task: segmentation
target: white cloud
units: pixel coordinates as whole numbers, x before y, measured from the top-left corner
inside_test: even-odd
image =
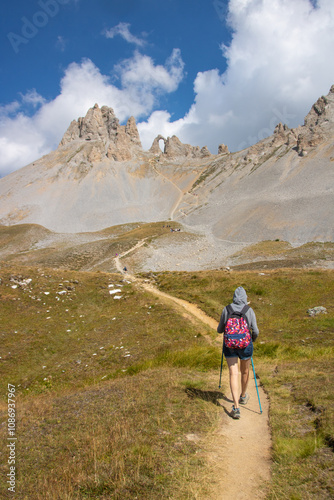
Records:
[[[43,105],[46,101],[36,90],[37,89],[31,89],[25,94],[20,94],[22,102],[22,103],[26,104],[31,105],[35,108],[39,106],[39,105]]]
[[[174,49],[171,56],[167,60],[165,66],[160,65],[155,66],[151,58],[136,52],[133,58],[124,61],[115,68],[120,72],[121,76],[122,86],[126,88],[136,87],[137,88],[144,88],[148,90],[158,89],[163,92],[171,92],[176,90],[183,77],[184,64],[179,49]]]
[[[229,23],[233,31],[232,41],[228,47],[222,45],[222,51],[227,63],[227,70],[223,75],[216,69],[198,73],[194,82],[195,100],[189,111],[184,118],[172,124],[167,116],[165,124],[160,123],[161,127],[177,129],[177,134],[182,141],[201,146],[207,145],[213,153],[217,153],[217,146],[221,143],[227,144],[232,151],[242,149],[270,134],[277,123],[281,121],[292,127],[302,123],[313,102],[321,95],[327,93],[334,82],[332,55],[334,44],[334,2],[330,0],[319,0],[316,8],[307,0],[229,0]],[[158,132],[152,128],[150,135],[149,130],[154,121],[149,119],[145,126],[141,123],[139,129],[145,132],[145,141],[150,142]]]
[[[16,101],[0,108],[0,141],[2,154],[0,158],[0,175],[4,175],[31,162],[57,146],[67,128],[72,120],[85,115],[89,108],[96,103],[113,107],[117,117],[123,121],[131,115],[138,117],[148,115],[157,101],[157,96],[161,93],[171,92],[176,89],[183,75],[183,62],[179,51],[173,51],[172,55],[166,62],[165,66],[155,65],[151,59],[136,52],[133,58],[125,61],[115,69],[120,81],[120,89],[111,83],[109,77],[103,75],[90,59],[86,59],[79,64],[74,62],[68,66],[60,84],[60,93],[54,100],[47,102],[34,89],[21,96],[21,101]],[[23,113],[27,105],[37,108],[31,116]],[[144,66],[145,72],[141,71]]]
[[[143,55],[136,51],[133,58],[125,60],[115,67],[115,71],[120,75],[121,85],[126,91],[132,102],[140,102],[143,107],[147,110],[151,110],[156,103],[159,95],[172,92],[176,90],[184,75],[184,63],[179,49],[174,49],[171,55],[167,60],[164,66],[160,65],[155,65],[150,57]],[[137,116],[144,113],[132,112]]]
[[[129,30],[130,24],[128,23],[120,22],[119,24],[114,27],[104,31],[103,33],[106,37],[107,38],[111,38],[111,39],[118,35],[120,35],[123,39],[129,43],[134,44],[139,47],[143,47],[146,43],[146,41],[142,38],[137,37],[131,34],[130,29]]]
[[[137,124],[143,148],[146,150],[150,148],[152,144],[153,140],[156,136],[160,135],[166,138],[173,135],[179,135],[180,130],[184,121],[182,119],[178,121],[170,122],[171,116],[167,111],[154,111],[146,122],[142,122]]]
[[[2,116],[6,117],[9,115],[10,115],[19,111],[20,107],[20,103],[18,101],[14,101],[6,105],[0,106],[0,119]]]

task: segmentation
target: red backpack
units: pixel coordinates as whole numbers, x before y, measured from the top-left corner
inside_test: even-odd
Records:
[[[245,305],[241,311],[234,311],[232,306],[228,304],[227,308],[227,320],[225,325],[224,334],[224,343],[227,348],[238,349],[242,349],[248,346],[252,340],[249,326],[246,314],[250,306]]]

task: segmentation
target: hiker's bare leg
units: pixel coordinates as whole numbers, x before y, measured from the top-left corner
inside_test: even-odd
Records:
[[[233,357],[231,358],[226,358],[229,369],[230,385],[234,407],[237,408],[239,407],[239,380],[238,357]]]
[[[249,378],[249,371],[251,359],[246,359],[248,360],[240,360],[241,381],[241,387],[242,393],[241,391],[241,396],[245,396],[248,384]]]

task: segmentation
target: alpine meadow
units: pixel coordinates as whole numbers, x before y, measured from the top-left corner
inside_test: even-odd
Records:
[[[2,466],[1,498],[12,498],[11,483],[19,499],[233,498],[224,473],[234,465],[228,435],[241,442],[234,458],[238,461],[246,450],[255,467],[247,498],[333,498],[333,473],[334,412],[333,395],[333,252],[333,144],[333,86],[330,93],[317,101],[301,126],[293,131],[279,124],[273,135],[242,152],[230,153],[222,146],[218,155],[180,142],[176,137],[164,139],[164,151],[158,149],[159,135],[149,151],[143,151],[133,118],[123,127],[109,107],[93,106],[84,118],[72,122],[57,150],[0,180],[1,304],[1,376],[4,388],[1,402]],[[259,413],[255,392],[238,422],[229,417],[231,401],[226,365],[221,358],[221,341],[216,331],[222,308],[239,285],[245,288],[258,320],[260,334],[254,345],[254,363],[264,411]],[[218,389],[220,361],[224,381]],[[260,425],[253,435],[247,428]],[[255,387],[252,374],[249,385]]]
[[[3,5],[0,29],[2,92],[0,106],[0,472],[0,499],[14,500],[331,500],[334,495],[334,88],[332,60],[334,24],[334,3],[327,0],[184,0],[154,1],[21,0]]]

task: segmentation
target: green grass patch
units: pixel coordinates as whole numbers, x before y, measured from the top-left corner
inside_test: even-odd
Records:
[[[283,461],[293,461],[306,458],[314,454],[316,450],[324,445],[324,441],[314,432],[302,438],[301,437],[297,438],[286,438],[282,437],[276,440],[274,447],[274,457],[278,462]]]

